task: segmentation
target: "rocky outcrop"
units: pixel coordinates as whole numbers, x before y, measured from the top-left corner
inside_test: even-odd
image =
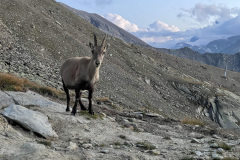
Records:
[[[65,112],[65,106],[55,102],[51,101],[48,99],[36,93],[31,91],[23,92],[11,92],[13,91],[4,92],[0,91],[0,95],[1,95],[0,99],[1,101],[0,105],[0,109],[5,108],[2,114],[10,120],[11,120],[29,130],[43,136],[44,137],[48,139],[54,139],[58,137],[58,136],[52,128],[51,124],[48,121],[48,117],[45,115],[39,112],[28,109],[29,108],[36,107],[44,109],[47,112],[51,111],[54,112]]]
[[[39,112],[30,110],[22,106],[13,104],[6,108],[5,108],[2,114],[9,119],[13,121],[27,129],[31,131],[39,134],[48,139],[54,139],[58,138],[58,135],[53,130],[51,125],[48,121],[48,117],[45,115]]]
[[[216,53],[207,53],[201,54],[187,47],[183,47],[185,48],[175,49],[170,49],[158,48],[158,50],[175,56],[184,58],[188,59],[202,63],[225,69],[227,67],[228,70],[232,70],[238,72],[240,72],[240,67],[239,63],[240,57],[240,53],[238,52],[233,53],[235,54],[224,54],[220,52]]]
[[[210,118],[213,121],[218,124],[222,127],[228,129],[237,129],[240,131],[240,97],[232,92],[222,88],[215,88],[211,86],[212,85],[206,83],[200,84],[185,84],[174,82],[173,83],[173,87],[177,90],[182,94],[186,96],[188,100],[193,102],[199,106],[196,110],[199,115],[203,115]]]
[[[14,102],[19,105],[26,106],[37,106],[43,108],[47,110],[50,110],[58,112],[64,112],[66,106],[58,103],[56,103],[32,91],[22,92],[17,92],[7,91],[6,94],[11,97]]]
[[[0,109],[4,108],[5,107],[9,106],[9,105],[14,103],[13,99],[5,93],[0,90]]]

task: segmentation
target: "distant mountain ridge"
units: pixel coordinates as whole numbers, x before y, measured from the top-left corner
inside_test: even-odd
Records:
[[[194,46],[184,42],[176,44],[175,48],[180,49],[178,48],[188,47],[195,51],[199,52],[200,53],[217,53],[234,54],[240,52],[240,35],[236,35],[238,36],[232,36],[226,39],[220,39],[209,42],[207,45],[199,46],[194,45]],[[195,40],[197,38],[195,37],[191,38]]]
[[[61,4],[69,9],[81,17],[89,22],[93,25],[106,33],[122,40],[128,43],[135,44],[145,47],[150,48],[152,47],[145,42],[128,32],[121,28],[99,15],[94,13],[90,13],[72,8],[66,5],[61,3]]]
[[[166,53],[179,57],[186,58],[192,60],[210,65],[224,69],[226,67],[229,69],[227,70],[231,70],[235,71],[240,72],[240,52],[239,52],[235,54],[231,54],[215,53],[206,53],[202,54],[187,47],[183,47],[185,48],[175,49],[169,49],[159,48],[158,50],[162,52]]]

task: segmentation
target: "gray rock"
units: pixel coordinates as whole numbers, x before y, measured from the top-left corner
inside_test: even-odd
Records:
[[[160,155],[162,153],[158,150],[150,150],[149,153],[153,155]]]
[[[212,137],[216,139],[222,139],[220,137],[215,134],[213,134]]]
[[[146,77],[145,78],[145,82],[149,85],[150,85],[150,79]]]
[[[84,144],[83,143],[83,148],[88,149],[90,149],[94,146],[92,144],[88,143]]]
[[[191,143],[196,143],[200,144],[201,143],[198,139],[194,138],[191,140]]]
[[[219,147],[218,143],[211,143],[210,146],[212,148],[218,148]]]
[[[199,151],[195,151],[196,156],[198,156],[199,157],[203,155],[203,153]]]
[[[100,153],[104,153],[105,154],[109,153],[109,150],[105,149],[104,149],[100,151]]]
[[[156,117],[165,118],[163,116],[155,113],[146,113],[145,116],[152,117]]]
[[[48,139],[53,139],[58,138],[58,136],[54,130],[52,129],[51,125],[48,121],[48,117],[42,113],[30,110],[22,106],[13,104],[7,108],[4,109],[3,115],[8,118],[18,123],[25,128],[37,133]]]
[[[6,107],[12,104],[14,104],[14,102],[12,98],[5,93],[1,91],[0,92],[0,109],[3,109],[1,108]]]
[[[31,143],[30,142],[28,143],[29,142],[25,143],[19,148],[22,150],[24,150],[31,153],[38,151],[43,150],[46,148],[43,144]]]
[[[224,149],[220,148],[218,148],[217,151],[217,153],[222,154],[224,151]]]
[[[44,97],[39,94],[36,93],[32,91],[22,92],[16,92],[8,91],[10,92],[6,92],[9,96],[13,98],[16,103],[16,104],[24,106],[37,106],[48,109],[55,111],[61,112],[65,112],[65,105],[62,105],[51,101]]]
[[[68,147],[66,147],[70,150],[76,150],[78,146],[77,145],[76,143],[70,142]]]
[[[212,153],[212,158],[217,160],[218,159],[222,159],[224,158],[216,153]]]

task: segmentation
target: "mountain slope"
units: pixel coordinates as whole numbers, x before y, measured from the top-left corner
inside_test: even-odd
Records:
[[[228,71],[227,77],[223,77],[224,73],[223,69],[217,68],[185,59],[169,55],[154,49],[142,47],[138,45],[129,44],[119,39],[109,35],[106,40],[111,45],[105,56],[103,63],[100,69],[100,81],[96,84],[96,88],[94,94],[94,110],[108,114],[112,116],[122,115],[126,116],[138,112],[152,115],[156,114],[163,118],[163,122],[153,118],[148,121],[156,123],[164,123],[164,121],[175,121],[179,122],[182,118],[189,117],[197,117],[205,122],[207,127],[213,129],[217,128],[217,132],[223,131],[218,127],[224,127],[228,132],[239,133],[240,115],[240,73]],[[105,33],[87,21],[61,5],[52,0],[2,0],[0,4],[0,30],[1,34],[0,53],[0,67],[1,71],[13,73],[32,80],[39,83],[57,88],[62,88],[59,72],[60,65],[69,57],[80,56],[91,56],[91,51],[88,45],[89,41],[93,42],[93,32],[95,32],[100,42]],[[57,131],[67,133],[64,125]],[[107,107],[100,106],[105,102]],[[73,121],[77,119],[70,117]],[[148,132],[147,128],[144,132]]]
[[[126,42],[129,43],[136,44],[145,47],[150,47],[148,44],[138,38],[126,31],[109,21],[104,18],[103,17],[98,15],[99,14],[90,13],[72,8],[63,4],[62,5],[68,8],[78,15],[80,16],[98,28],[103,31],[110,35],[111,35],[117,38],[121,39]]]

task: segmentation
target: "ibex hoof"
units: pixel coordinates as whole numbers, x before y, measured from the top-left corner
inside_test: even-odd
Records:
[[[90,112],[89,113],[89,114],[94,115],[94,112],[92,111]]]
[[[66,112],[69,112],[71,110],[68,108],[67,107]]]
[[[76,113],[72,112],[71,111],[71,115],[75,116]]]

